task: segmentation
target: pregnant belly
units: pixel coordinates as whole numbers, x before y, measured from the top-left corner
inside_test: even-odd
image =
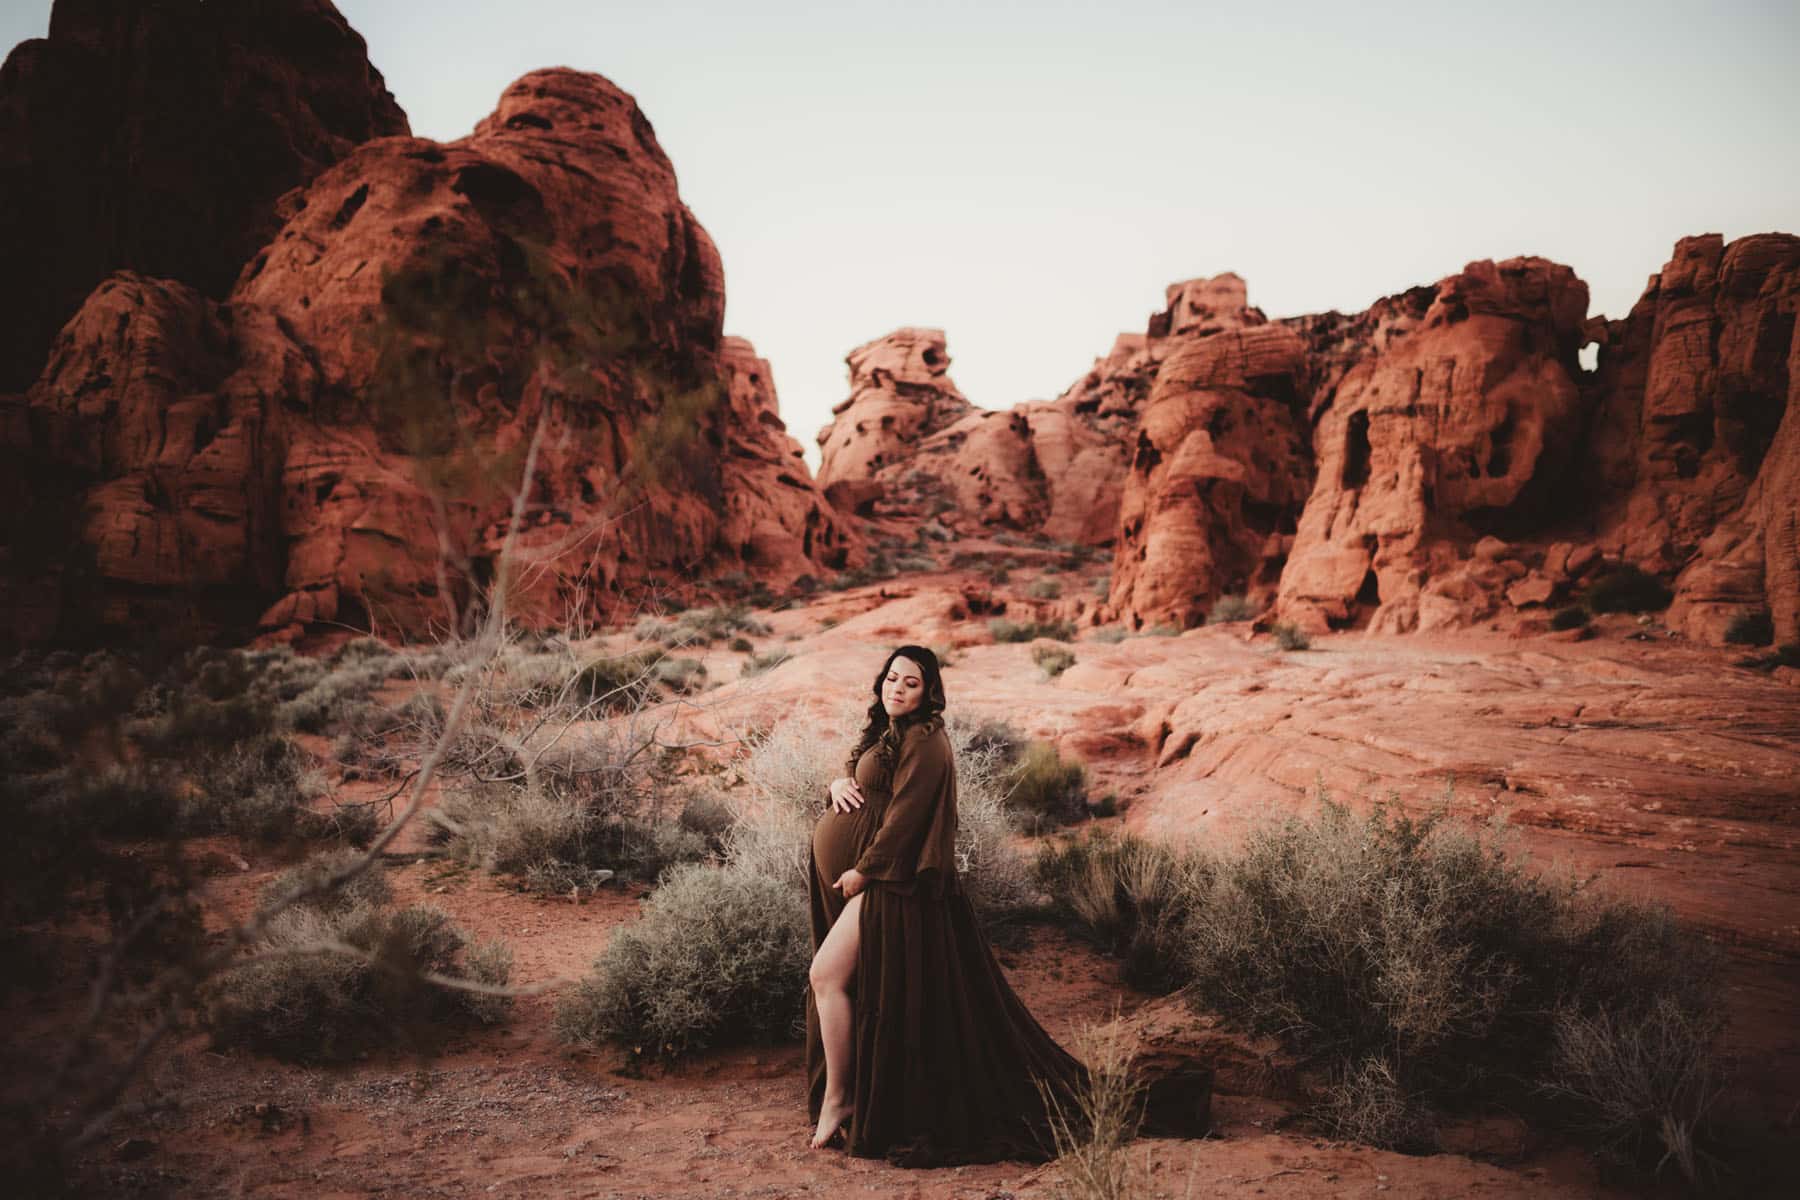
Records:
[[[827,884],[834,882],[843,872],[853,866],[863,850],[863,833],[868,806],[846,813],[830,810],[817,821],[813,837],[813,856],[820,874]]]

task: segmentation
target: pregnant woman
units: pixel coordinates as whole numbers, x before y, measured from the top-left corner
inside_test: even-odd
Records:
[[[817,824],[812,845],[810,901],[814,949],[807,1003],[808,1116],[816,1120],[815,1148],[842,1141],[849,1153],[914,1166],[1015,1159],[1041,1161],[1054,1152],[1043,1100],[1033,1079],[1042,1079],[1072,1115],[1074,1090],[1086,1084],[1086,1069],[1043,1030],[1009,986],[960,884],[954,854],[957,820],[955,764],[942,716],[946,701],[939,665],[930,649],[908,644],[892,652],[875,679],[868,721],[847,764],[848,776],[832,781],[830,807]]]

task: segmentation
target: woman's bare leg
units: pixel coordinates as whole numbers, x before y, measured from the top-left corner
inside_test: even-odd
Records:
[[[852,1004],[848,989],[856,964],[859,946],[859,920],[862,897],[860,892],[846,903],[815,955],[809,972],[826,1060],[826,1086],[813,1143],[814,1148],[822,1146],[850,1108],[849,1087],[852,1047]]]

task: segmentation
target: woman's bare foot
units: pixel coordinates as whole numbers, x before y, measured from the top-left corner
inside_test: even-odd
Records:
[[[820,1149],[829,1145],[835,1138],[840,1127],[847,1124],[852,1114],[852,1109],[840,1103],[834,1104],[828,1099],[821,1104],[819,1121],[811,1142],[812,1149]]]

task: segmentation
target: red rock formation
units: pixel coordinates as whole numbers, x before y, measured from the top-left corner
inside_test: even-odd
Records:
[[[1277,615],[1313,629],[1358,624],[1398,632],[1485,617],[1528,568],[1505,555],[1497,537],[1464,568],[1469,543],[1484,536],[1543,527],[1555,515],[1583,421],[1576,358],[1581,343],[1588,289],[1568,268],[1535,257],[1481,262],[1443,281],[1419,326],[1356,361],[1318,402],[1312,435],[1317,477],[1280,584]]]
[[[24,389],[36,377],[57,331],[108,273],[126,270],[183,281],[214,298],[224,298],[244,262],[280,228],[274,202],[368,139],[408,132],[406,118],[367,59],[365,43],[327,0],[264,0],[254,5],[165,0],[146,5],[107,0],[56,0],[46,37],[15,46],[0,69],[0,271],[9,293],[8,319],[0,324],[0,392]]]
[[[1666,575],[1680,571],[1669,622],[1698,638],[1719,642],[1732,618],[1764,610],[1772,614],[1778,643],[1800,640],[1800,411],[1800,340],[1794,336],[1800,306],[1800,238],[1776,233],[1742,238],[1727,245],[1715,234],[1683,239],[1627,318],[1594,327],[1602,343],[1592,447],[1599,485],[1589,498],[1599,543],[1609,554]]]
[[[883,468],[908,456],[914,446],[967,413],[972,407],[948,376],[949,359],[943,330],[903,328],[853,349],[846,358],[851,377],[851,395],[832,409],[834,420],[817,433],[822,456],[818,482],[847,511],[868,512],[883,490],[874,485]]]
[[[600,77],[558,69],[524,76],[468,138],[446,145],[400,137],[371,142],[283,202],[288,224],[245,268],[228,305],[216,308],[190,290],[125,276],[101,288],[63,332],[21,420],[8,421],[13,446],[59,470],[80,469],[67,531],[93,555],[92,588],[63,600],[104,625],[118,625],[124,603],[186,619],[194,606],[171,603],[194,581],[223,590],[203,606],[223,624],[256,618],[268,629],[333,621],[414,630],[450,622],[493,572],[526,448],[541,421],[544,431],[520,540],[513,612],[532,623],[615,611],[647,589],[736,568],[777,584],[844,559],[848,541],[780,430],[767,371],[747,345],[721,346],[723,300],[718,253],[677,195],[673,171],[636,103]]]
[[[1170,622],[1183,629],[1201,622],[1219,595],[1230,592],[1261,598],[1271,593],[1290,545],[1296,516],[1310,485],[1302,393],[1306,366],[1305,341],[1288,327],[1269,325],[1261,312],[1248,306],[1242,279],[1230,275],[1170,286],[1167,322],[1171,335],[1135,433],[1129,471],[1125,472],[1109,605],[1136,625]]]

